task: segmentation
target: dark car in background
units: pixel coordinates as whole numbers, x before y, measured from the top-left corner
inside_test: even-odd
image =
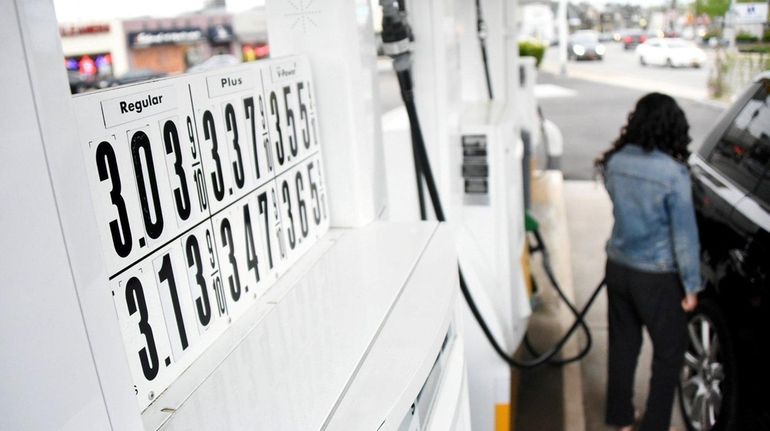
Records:
[[[99,84],[99,88],[113,87],[123,85],[133,84],[155,79],[166,77],[167,73],[157,72],[147,69],[133,69],[120,76],[103,80]]]
[[[568,41],[568,58],[572,60],[602,60],[606,50],[603,44],[599,40],[599,35],[596,31],[582,30],[576,32],[571,35]]]
[[[640,44],[644,43],[648,38],[647,34],[641,29],[627,30],[622,36],[622,40],[623,46],[625,50],[630,50],[636,48]]]
[[[98,76],[81,74],[76,70],[67,70],[70,88],[72,94],[79,93],[124,85],[132,84],[165,77],[167,74],[144,69],[138,69],[129,71],[122,75],[117,77],[107,76]]]
[[[690,162],[693,181],[693,195],[701,242],[701,265],[706,289],[699,295],[699,307],[689,316],[688,331],[689,344],[680,378],[680,408],[689,431],[732,430],[770,430],[770,363],[766,354],[770,340],[770,178],[770,73],[765,72],[727,111],[716,124]]]
[[[97,88],[97,84],[96,79],[92,76],[85,75],[81,74],[76,70],[67,70],[67,72],[70,90],[72,94],[80,93],[91,90]]]

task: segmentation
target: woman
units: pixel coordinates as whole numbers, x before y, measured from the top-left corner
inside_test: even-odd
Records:
[[[607,247],[606,279],[608,290],[609,352],[606,422],[624,431],[630,431],[635,420],[635,411],[632,403],[634,374],[642,341],[642,326],[646,327],[653,343],[654,354],[647,406],[639,427],[639,431],[664,431],[669,429],[675,388],[686,348],[686,314],[697,306],[697,292],[702,289],[699,268],[699,241],[692,199],[691,185],[688,166],[689,126],[684,113],[671,97],[658,93],[652,93],[640,98],[614,145],[595,162],[613,202],[614,226]]]

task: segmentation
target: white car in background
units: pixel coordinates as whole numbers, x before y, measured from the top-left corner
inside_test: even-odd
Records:
[[[636,55],[641,65],[656,65],[672,67],[700,67],[706,62],[707,57],[704,51],[691,42],[677,38],[652,38],[641,44],[636,49]]]

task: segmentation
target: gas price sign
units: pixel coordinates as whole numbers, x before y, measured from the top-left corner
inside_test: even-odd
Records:
[[[111,290],[140,408],[144,409],[186,369],[233,321],[245,312],[328,228],[327,206],[309,64],[304,57],[289,57],[163,80],[74,97],[80,140],[90,181],[90,189],[108,275],[104,288]]]

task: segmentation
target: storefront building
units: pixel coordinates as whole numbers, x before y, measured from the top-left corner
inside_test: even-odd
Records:
[[[215,10],[169,18],[137,18],[123,21],[123,29],[126,35],[129,62],[131,69],[144,69],[171,74],[180,73],[214,55],[228,54],[240,57],[239,49],[235,40],[232,25],[232,16],[222,11]]]
[[[124,35],[120,21],[115,20],[108,22],[101,22],[70,24],[63,24],[59,28],[65,60],[65,65],[68,71],[88,77],[99,78],[108,78],[125,73],[129,68]]]

